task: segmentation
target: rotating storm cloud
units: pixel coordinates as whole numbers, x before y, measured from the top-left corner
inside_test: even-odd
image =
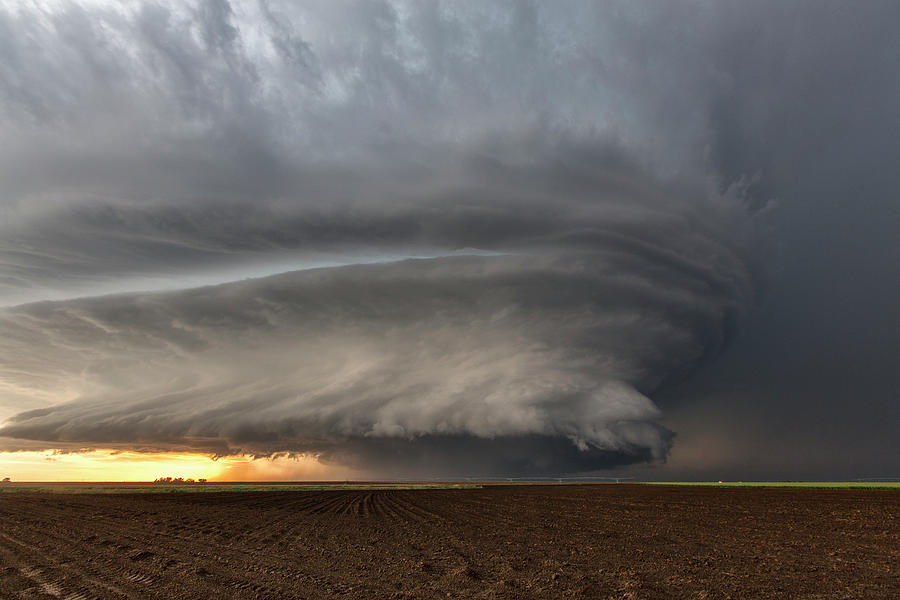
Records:
[[[592,468],[666,458],[675,434],[661,426],[652,393],[698,368],[727,344],[754,303],[760,202],[748,200],[748,178],[725,179],[710,166],[703,91],[716,88],[703,61],[669,76],[670,59],[690,63],[689,34],[660,27],[669,17],[636,7],[602,11],[591,5],[391,3],[229,3],[223,1],[177,6],[151,2],[9,6],[0,10],[0,79],[3,199],[0,232],[0,415],[5,447],[192,449],[218,454],[295,452],[362,467],[550,471]],[[652,32],[657,53],[642,54]]]

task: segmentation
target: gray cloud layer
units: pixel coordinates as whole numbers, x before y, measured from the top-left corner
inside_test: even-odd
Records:
[[[499,470],[584,468],[664,456],[672,440],[649,396],[719,352],[750,308],[758,288],[759,222],[772,196],[779,197],[774,248],[794,247],[794,263],[781,257],[772,281],[798,298],[823,292],[812,268],[824,244],[809,231],[836,231],[830,265],[855,257],[873,273],[858,283],[889,295],[894,289],[881,274],[892,250],[888,199],[897,186],[881,165],[896,147],[897,49],[889,4],[793,3],[474,3],[362,2],[353,4],[209,1],[174,5],[157,2],[0,6],[0,306],[0,419],[11,417],[1,434],[48,444],[202,447],[218,452],[316,451],[347,463],[476,466],[495,454]],[[240,282],[234,280],[309,266],[391,261],[414,255],[430,260],[329,268]],[[839,188],[873,210],[849,214],[837,196]],[[777,309],[764,331],[774,339],[788,317]],[[890,250],[877,256],[857,249],[862,236]],[[231,280],[226,286],[159,292]],[[768,395],[768,380],[763,375],[751,386]]]
[[[179,5],[150,2],[115,5],[65,4],[51,9],[19,6],[0,10],[0,113],[2,201],[0,302],[8,305],[27,301],[144,288],[165,280],[208,282],[210,272],[252,274],[269,263],[333,263],[378,253],[449,251],[463,245],[495,246],[517,224],[493,204],[521,203],[527,210],[558,214],[541,195],[520,198],[521,186],[505,191],[498,175],[481,185],[499,165],[519,165],[519,178],[560,163],[581,162],[571,181],[555,178],[563,208],[569,195],[584,197],[598,157],[607,169],[615,154],[668,178],[705,179],[703,119],[703,65],[674,77],[666,55],[684,66],[700,49],[689,46],[690,33],[657,30],[669,16],[625,4],[612,11],[575,3],[563,10],[520,3],[481,5],[361,2],[356,4],[255,2],[230,4],[222,0]]]
[[[557,180],[572,181],[569,168],[559,178],[507,171],[493,182],[519,202],[495,200],[490,206],[425,207],[413,232],[429,231],[429,239],[463,240],[505,251],[495,256],[462,256],[304,271],[187,291],[30,304],[2,311],[4,378],[11,392],[51,399],[69,394],[74,401],[16,415],[0,433],[5,436],[74,443],[208,444],[217,452],[309,451],[358,462],[374,450],[358,440],[414,439],[559,437],[596,454],[595,465],[611,462],[610,456],[662,458],[672,436],[653,422],[660,414],[645,394],[716,353],[734,333],[753,293],[747,243],[752,241],[739,194],[685,200],[669,196],[620,166],[614,172],[584,174],[583,198],[567,193],[564,213],[546,211]],[[403,210],[390,229],[396,237],[405,235]]]

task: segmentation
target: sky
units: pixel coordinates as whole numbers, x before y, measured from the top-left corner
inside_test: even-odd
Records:
[[[900,373],[900,172],[900,43],[893,29],[900,11],[894,2],[404,2],[154,1],[0,2],[0,469],[16,479],[322,479],[610,474],[647,479],[833,479],[900,476]]]

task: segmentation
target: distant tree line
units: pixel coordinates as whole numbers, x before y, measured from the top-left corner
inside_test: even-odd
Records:
[[[154,483],[163,484],[193,484],[198,483],[203,484],[207,482],[207,479],[203,478],[200,478],[196,480],[192,478],[187,478],[187,479],[180,477],[162,477],[155,480],[154,479]]]

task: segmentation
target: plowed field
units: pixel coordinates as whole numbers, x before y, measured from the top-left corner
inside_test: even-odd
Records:
[[[480,489],[295,491],[147,494],[0,493],[0,597],[5,599],[174,598],[667,598],[900,598],[900,493],[892,490],[733,489],[609,484],[593,485],[490,486]]]

